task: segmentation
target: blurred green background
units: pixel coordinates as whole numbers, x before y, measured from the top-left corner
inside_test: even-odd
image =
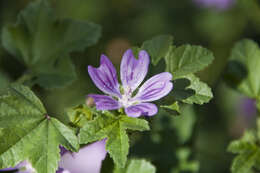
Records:
[[[260,43],[260,1],[254,0],[236,0],[226,9],[220,9],[215,6],[209,7],[191,0],[94,0],[49,0],[58,18],[68,18],[91,21],[102,26],[102,35],[97,44],[88,48],[82,52],[75,52],[70,55],[77,69],[78,79],[70,85],[62,89],[44,90],[36,86],[35,90],[43,101],[49,112],[63,121],[68,121],[64,111],[69,107],[85,102],[86,95],[98,91],[90,80],[86,69],[88,65],[98,66],[100,53],[105,53],[118,68],[123,52],[131,46],[140,46],[142,42],[160,34],[169,34],[174,36],[174,45],[187,44],[201,45],[213,51],[215,59],[212,65],[198,75],[213,88],[214,98],[211,102],[202,106],[194,106],[194,120],[187,118],[179,125],[184,133],[192,125],[190,132],[192,136],[188,141],[180,142],[176,134],[169,119],[178,123],[178,117],[172,117],[158,116],[151,120],[153,132],[136,135],[132,144],[130,156],[150,159],[156,165],[158,172],[166,173],[176,170],[181,161],[178,155],[186,152],[179,152],[179,148],[188,147],[191,151],[188,160],[191,162],[196,159],[200,164],[199,173],[228,173],[233,156],[225,151],[231,140],[241,136],[245,128],[254,127],[256,113],[253,101],[231,89],[223,81],[224,70],[231,50],[235,42],[243,38],[250,38]],[[23,73],[25,68],[0,45],[0,85],[4,86],[9,81],[16,81]],[[0,29],[7,24],[16,22],[18,12],[27,6],[30,0],[0,0]],[[111,162],[107,161],[103,164],[106,166]],[[197,165],[192,162],[190,167]]]

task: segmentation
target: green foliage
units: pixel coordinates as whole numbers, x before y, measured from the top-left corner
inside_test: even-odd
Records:
[[[260,86],[260,82],[258,74],[260,73],[259,67],[260,65],[260,50],[258,44],[251,40],[245,39],[236,43],[232,50],[227,69],[225,78],[226,78],[228,84],[235,88],[242,93],[251,98],[256,99],[257,103],[256,104],[259,110]],[[253,131],[246,131],[242,138],[238,140],[231,142],[228,148],[228,151],[238,155],[233,160],[231,169],[232,173],[244,173],[253,172],[255,169],[260,170],[260,148],[259,143],[260,135],[260,118],[257,121],[257,132]]]
[[[231,142],[229,146],[228,147],[228,151],[239,155],[237,156],[236,156],[232,163],[231,169],[232,173],[247,173],[252,171],[253,167],[258,167],[259,169],[260,153],[260,148],[257,142],[260,139],[257,139],[256,134],[252,131],[246,131],[244,135],[241,139]]]
[[[235,80],[236,88],[241,92],[251,98],[255,98],[255,99],[259,100],[260,96],[260,80],[258,74],[260,74],[260,50],[257,44],[253,41],[245,39],[236,43],[232,51],[229,63],[228,69],[230,73],[228,73],[227,79],[231,79]]]
[[[178,102],[177,101],[172,104],[170,105],[162,105],[159,107],[163,108],[168,112],[170,113],[168,114],[175,115],[179,115],[180,113],[180,108]]]
[[[182,77],[173,81],[174,85],[173,91],[172,91],[171,95],[175,100],[183,102],[189,104],[198,104],[203,105],[201,104],[208,103],[213,97],[213,95],[210,87],[205,83],[201,81],[200,80],[200,79],[193,74],[189,74],[189,75],[182,76]]]
[[[176,79],[192,73],[198,72],[208,66],[213,61],[214,57],[212,53],[208,50],[199,46],[183,45],[184,46],[177,47],[177,48],[172,46],[168,52],[165,58],[166,64],[166,71],[168,71],[172,73],[173,74],[173,78]]]
[[[179,150],[178,148],[176,155],[177,153],[177,157],[179,161],[179,162],[178,166],[172,170],[172,173],[181,173],[185,171],[186,172],[188,172],[195,173],[199,171],[199,162],[197,161],[189,161],[189,157],[191,153],[190,149],[186,148],[180,148]]]
[[[0,142],[0,168],[14,167],[20,162],[24,160],[29,160],[38,173],[55,173],[58,167],[58,162],[60,158],[59,149],[59,145],[63,145],[67,149],[76,152],[79,148],[79,146],[77,138],[73,131],[56,119],[49,116],[40,100],[37,98],[29,88],[19,85],[12,85],[5,94],[0,97],[0,138],[2,139]]]
[[[93,114],[93,109],[90,108],[85,105],[80,105],[75,107],[74,107],[67,110],[67,114],[71,123],[75,126],[80,128],[84,126],[84,124],[93,119],[94,113]]]
[[[81,144],[85,144],[106,138],[107,138],[106,144],[106,148],[108,152],[113,159],[116,165],[121,168],[125,166],[127,159],[128,152],[129,148],[129,139],[126,131],[127,129],[132,130],[136,130],[140,131],[149,130],[148,122],[144,120],[130,117],[123,115],[116,116],[108,112],[103,113],[98,116],[93,120],[86,123],[80,131],[79,138]]]
[[[71,83],[76,77],[75,68],[69,56],[69,52],[83,50],[83,49],[96,43],[100,36],[101,29],[98,25],[84,21],[78,21],[70,19],[57,19],[52,10],[48,5],[46,1],[35,1],[29,5],[19,14],[17,23],[15,25],[11,25],[4,27],[2,35],[2,41],[5,48],[16,58],[27,67],[27,70],[31,77],[32,82],[40,85],[46,88],[52,88],[59,87]]]
[[[195,91],[195,94],[191,96],[186,99],[182,100],[185,103],[192,104],[194,103],[199,104],[201,105],[210,101],[213,97],[213,95],[210,87],[205,83],[201,81],[200,80],[199,78],[192,74],[188,75],[186,75],[185,78],[189,79],[191,81],[191,85],[187,87],[187,89],[191,89]]]
[[[166,64],[166,70],[172,73],[174,79],[174,88],[172,94],[175,100],[181,101],[185,103],[192,104],[194,103],[199,104],[203,104],[209,102],[213,97],[210,87],[205,83],[199,80],[200,79],[193,74],[202,70],[209,65],[213,61],[214,57],[212,53],[208,50],[199,46],[184,45],[177,48],[173,46],[170,47],[165,58]]]
[[[178,79],[177,79],[173,81],[174,87],[172,92],[171,93],[171,94],[174,98],[175,100],[180,101],[184,100],[194,95],[195,93],[195,91],[191,89],[187,88],[191,85],[191,81],[185,78],[180,78]]]
[[[147,51],[151,57],[152,63],[153,65],[157,65],[160,60],[165,57],[170,47],[173,43],[173,37],[169,35],[160,35],[155,37],[150,40],[145,41],[142,46],[141,49],[143,49]]]
[[[182,108],[182,110],[180,116],[175,117],[171,119],[171,122],[173,126],[176,131],[177,137],[178,135],[179,141],[180,143],[184,143],[188,141],[190,138],[193,132],[194,127],[196,120],[195,111],[194,113],[194,109],[191,105],[187,105]]]
[[[173,37],[169,35],[161,35],[153,38],[144,42],[141,49],[147,50],[151,57],[153,65],[158,65],[159,61],[164,58],[166,65],[166,71],[172,73],[174,86],[173,90],[170,94],[175,101],[181,101],[185,103],[192,104],[196,103],[201,105],[210,101],[213,97],[212,91],[209,86],[205,83],[199,80],[200,79],[193,74],[202,70],[213,62],[214,57],[212,52],[200,46],[185,45],[177,47],[172,45],[173,41]],[[167,109],[165,110],[170,110],[172,103],[171,105],[163,106],[161,107]],[[140,48],[134,47],[135,54]],[[178,114],[178,111],[174,110],[173,114]],[[177,105],[177,102],[173,103]]]
[[[127,164],[125,168],[115,168],[113,172],[114,173],[154,173],[156,172],[156,168],[149,162],[143,159],[131,159]]]

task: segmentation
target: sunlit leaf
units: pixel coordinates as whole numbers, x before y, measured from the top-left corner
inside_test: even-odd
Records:
[[[179,115],[180,113],[180,108],[178,102],[177,101],[172,104],[170,105],[161,105],[160,107],[167,111],[169,114],[174,115]]]
[[[206,67],[213,61],[214,57],[211,51],[199,46],[184,45],[176,48],[172,46],[168,52],[165,58],[166,64],[166,71],[168,71],[172,73],[174,79],[176,79],[182,77],[182,76],[197,72],[204,69]]]
[[[241,139],[231,142],[229,146],[228,147],[228,151],[234,153],[234,154],[238,154],[234,159],[232,163],[231,169],[232,173],[246,173],[251,172],[253,167],[259,167],[257,164],[259,163],[260,157],[260,149],[258,145],[257,144],[257,140],[256,135],[254,132],[250,131],[246,131],[244,135]]]
[[[149,162],[145,160],[137,159],[131,159],[128,163],[125,168],[115,168],[113,172],[114,173],[154,173],[156,172],[156,168]]]
[[[78,106],[71,108],[70,108],[66,111],[70,121],[74,126],[79,127],[83,127],[85,123],[93,119],[94,116],[93,113],[92,109],[88,107],[85,105],[78,105]]]
[[[191,89],[195,91],[195,94],[191,96],[186,99],[182,100],[184,102],[190,104],[196,103],[197,104],[203,104],[209,102],[213,97],[213,95],[210,87],[205,83],[201,81],[200,80],[199,78],[192,74],[188,75],[186,75],[185,78],[189,79],[191,83],[190,86],[186,87],[189,89]]]
[[[116,116],[107,112],[98,116],[93,120],[86,123],[80,131],[79,138],[81,144],[85,144],[106,138],[107,138],[106,147],[108,152],[118,167],[124,167],[126,163],[129,147],[129,141],[126,129],[137,130],[142,131],[149,130],[148,124],[145,120],[129,117],[125,115]]]
[[[36,170],[39,173],[55,173],[58,167],[58,162],[60,158],[60,154],[59,145],[63,145],[67,149],[76,152],[79,148],[79,146],[77,138],[73,131],[56,119],[49,116],[40,100],[36,97],[30,89],[26,87],[18,85],[12,85],[5,94],[0,97],[0,168],[13,167],[23,160],[28,160]]]

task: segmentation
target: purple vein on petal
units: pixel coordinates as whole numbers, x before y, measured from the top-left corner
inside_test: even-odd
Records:
[[[148,71],[149,61],[149,56],[146,51],[142,50],[140,51],[138,56],[139,58],[140,59],[136,59],[131,49],[128,49],[124,54],[121,62],[120,71],[120,75],[123,86],[128,89],[132,92],[139,86],[145,77]]]
[[[131,117],[138,117],[142,115],[149,116],[155,115],[158,111],[158,109],[156,105],[151,103],[141,103],[136,105],[130,106],[126,108],[125,109],[126,114]]]
[[[87,96],[93,98],[96,105],[97,110],[112,110],[119,109],[121,107],[120,103],[116,100],[114,99],[110,96],[95,94],[90,94]]]
[[[139,90],[137,94],[132,100],[137,100],[143,102],[148,102],[157,100],[165,96],[172,90],[173,86],[172,81],[171,83],[172,76],[171,74],[167,72],[163,72],[154,76],[144,83]]]
[[[88,66],[88,71],[90,76],[92,80],[99,89],[105,93],[110,95],[115,96],[120,98],[121,96],[119,89],[119,83],[118,83],[116,71],[113,65],[110,61],[105,55],[101,55],[100,66],[97,68],[91,67],[93,66]]]

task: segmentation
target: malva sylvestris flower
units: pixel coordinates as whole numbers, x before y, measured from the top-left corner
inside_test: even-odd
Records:
[[[154,115],[159,111],[156,105],[150,102],[157,100],[167,95],[171,91],[173,87],[172,81],[172,75],[168,72],[163,72],[152,77],[145,82],[138,90],[137,94],[134,94],[135,90],[137,89],[144,79],[147,73],[150,60],[147,52],[143,50],[139,51],[138,59],[135,58],[133,53],[131,49],[128,49],[123,55],[120,67],[120,76],[122,84],[121,87],[118,82],[116,70],[112,63],[105,55],[101,55],[100,65],[97,69],[91,66],[88,66],[88,72],[92,80],[98,88],[102,91],[108,95],[90,94],[89,93],[88,97],[93,97],[97,110],[114,110],[124,108],[126,114],[131,117],[138,117],[142,115],[146,116],[150,116]]]
[[[55,173],[100,173],[101,167],[102,167],[102,163],[105,158],[107,154],[107,152],[105,148],[106,140],[107,139],[103,139],[103,140],[95,142],[86,146],[82,148],[76,153],[72,153],[68,151],[63,154],[60,161],[59,165],[60,169]]]
[[[208,7],[214,7],[221,10],[224,10],[229,8],[234,4],[235,0],[192,0],[196,3],[201,6]]]
[[[22,162],[15,166],[16,167],[10,168],[0,169],[0,172],[10,171],[14,172],[15,170],[15,173],[36,173],[35,169],[33,168],[30,162],[26,161],[22,161]]]

